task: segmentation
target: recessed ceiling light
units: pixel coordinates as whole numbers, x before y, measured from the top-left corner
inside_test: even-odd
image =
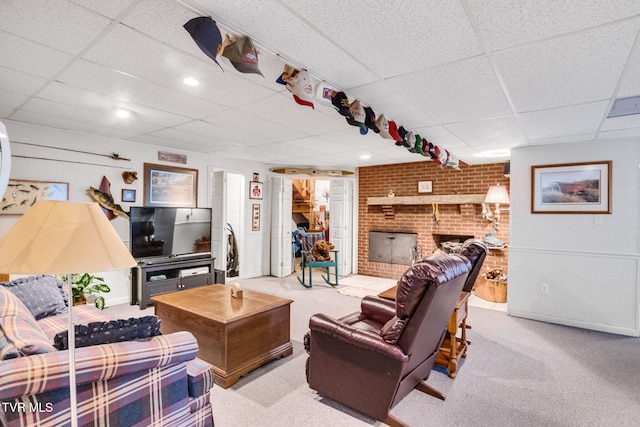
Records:
[[[126,118],[130,117],[130,111],[129,111],[125,109],[119,109],[116,111],[116,115],[120,118]]]
[[[371,155],[367,154],[363,154],[358,157],[362,160],[366,160],[371,158]]]
[[[194,87],[199,85],[200,82],[195,78],[191,76],[190,76],[183,78],[183,83],[188,86]]]

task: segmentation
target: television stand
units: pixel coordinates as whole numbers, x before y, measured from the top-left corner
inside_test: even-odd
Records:
[[[132,269],[131,301],[130,305],[139,304],[141,310],[153,305],[152,296],[205,286],[214,283],[215,272],[214,267],[214,258],[205,258],[203,259],[171,259],[159,261],[152,263],[142,263]]]

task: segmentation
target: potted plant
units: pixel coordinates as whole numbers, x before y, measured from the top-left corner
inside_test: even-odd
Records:
[[[105,302],[104,297],[99,293],[106,293],[110,292],[110,287],[104,282],[104,278],[89,274],[88,272],[83,274],[71,274],[71,281],[73,305],[85,304],[87,301],[86,295],[90,295],[95,297],[95,306],[101,310],[105,308]],[[66,284],[67,280],[67,275],[63,275],[58,278]]]

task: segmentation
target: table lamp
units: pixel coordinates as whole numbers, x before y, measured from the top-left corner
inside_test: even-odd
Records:
[[[0,240],[0,272],[11,274],[66,274],[69,294],[69,374],[71,421],[72,426],[77,426],[77,397],[75,367],[75,331],[72,311],[73,299],[71,288],[71,274],[79,272],[99,272],[133,267],[138,265],[97,203],[70,202],[66,201],[43,200],[34,204]]]
[[[494,226],[497,231],[498,227],[500,216],[500,204],[510,204],[510,198],[506,187],[498,184],[490,187],[485,198],[484,203],[491,204],[495,204],[494,218],[495,218]]]

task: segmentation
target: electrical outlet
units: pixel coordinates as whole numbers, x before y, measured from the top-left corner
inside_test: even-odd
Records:
[[[540,285],[540,292],[543,294],[548,294],[549,292],[549,285],[544,283]]]

